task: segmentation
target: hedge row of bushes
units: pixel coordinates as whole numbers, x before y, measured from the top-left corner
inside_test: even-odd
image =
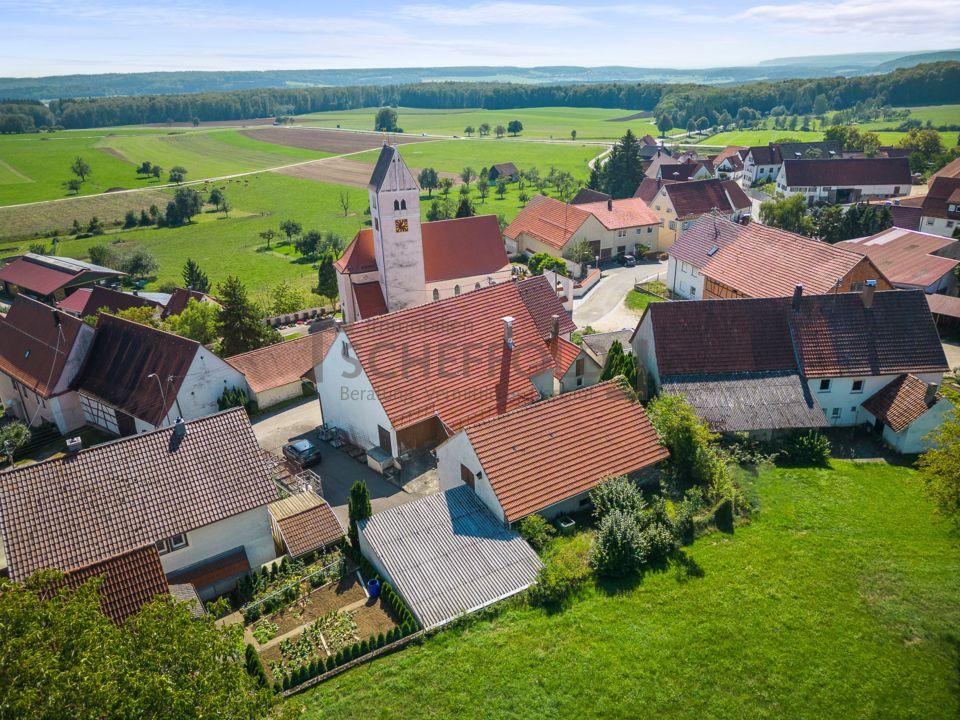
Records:
[[[302,665],[291,673],[279,679],[275,686],[279,690],[287,690],[298,686],[319,675],[323,674],[394,642],[417,631],[418,625],[409,609],[389,583],[383,582],[381,590],[382,597],[399,620],[399,624],[386,633],[380,633],[376,638],[366,639],[342,649],[335,654],[324,658],[317,658],[307,665]]]

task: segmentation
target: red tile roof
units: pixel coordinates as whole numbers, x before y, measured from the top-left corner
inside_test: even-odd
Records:
[[[606,229],[611,230],[630,228],[648,225],[658,225],[660,221],[658,216],[652,211],[642,199],[635,197],[631,198],[612,200],[608,205],[607,201],[594,202],[579,204],[580,208],[594,215]]]
[[[211,302],[218,304],[212,297],[199,291],[177,288],[173,292],[162,313],[163,317],[178,315],[184,311],[192,298],[200,302]]]
[[[742,160],[741,151],[749,150],[750,148],[743,146],[727,146],[715,156],[714,161],[715,165],[719,165],[723,160],[729,157],[735,157],[740,163],[741,168],[742,166]]]
[[[352,287],[360,318],[367,319],[388,313],[388,311],[379,281],[374,280],[370,282],[353,284]]]
[[[737,182],[731,180],[723,181],[713,178],[704,180],[666,184],[666,191],[679,220],[695,218],[710,212],[716,207],[722,214],[729,215],[750,208],[751,202]]]
[[[581,351],[580,347],[560,337],[556,337],[547,341],[547,346],[554,362],[554,375],[556,379],[561,379],[579,356]]]
[[[657,194],[665,185],[674,183],[676,181],[645,177],[641,182],[633,196],[644,200],[648,205],[653,201]]]
[[[95,315],[101,308],[107,308],[111,313],[135,307],[158,307],[157,303],[132,294],[119,292],[100,286],[79,288],[71,293],[66,299],[56,304],[60,309],[80,316]]]
[[[362,321],[343,328],[394,429],[401,429],[436,415],[449,429],[456,430],[468,423],[524,405],[540,397],[530,378],[552,370],[553,362],[515,284],[509,281],[457,296]],[[504,341],[504,316],[513,317],[513,349],[508,349]]]
[[[791,295],[797,284],[803,284],[805,293],[816,294],[828,293],[835,288],[837,281],[845,277],[859,265],[864,263],[869,278],[878,280],[878,289],[892,289],[891,285],[883,273],[869,259],[849,250],[758,223],[751,223],[740,228],[734,240],[728,243],[712,256],[700,271],[707,277],[734,289],[748,297],[771,297]],[[712,227],[712,218],[703,218],[698,222]],[[721,218],[718,223],[727,222]]]
[[[509,264],[496,215],[480,215],[471,217],[423,223],[421,227],[424,259],[424,273],[426,282],[431,283],[454,279],[490,275],[509,269]]]
[[[266,505],[277,497],[275,487],[244,409],[237,408],[186,423],[186,436],[177,440],[171,427],[127,437],[68,455],[17,468],[0,475],[0,513],[5,546],[12,580],[21,580],[41,568],[78,568]]]
[[[948,248],[960,247],[960,242],[939,236],[920,232],[913,232],[899,228],[890,228],[874,235],[837,243],[837,247],[867,255],[894,285],[924,288],[934,284],[960,264],[960,260],[933,254]]]
[[[744,226],[727,220],[721,217],[715,218],[711,215],[702,217],[681,233],[667,253],[678,260],[690,263],[696,268],[701,269],[707,265],[712,256],[716,254],[719,250],[735,240],[743,230]]]
[[[938,392],[934,393],[931,404],[927,403],[928,384],[911,374],[902,374],[861,404],[862,407],[889,426],[895,432],[899,432],[907,427],[924,414],[944,396]]]
[[[155,426],[161,422],[173,404],[189,368],[198,352],[207,352],[198,342],[137,323],[102,313],[98,320],[95,338],[84,367],[75,383],[76,388]],[[154,379],[146,377],[155,372],[164,387],[165,404]]]
[[[158,596],[168,594],[168,584],[155,544],[150,544],[77,569],[68,571],[59,587],[76,588],[94,578],[103,578],[99,590],[102,612],[118,624],[138,613],[142,606]]]
[[[20,295],[15,298],[10,310],[4,319],[0,321],[0,370],[44,397],[50,397],[64,380],[59,392],[65,390],[72,377],[62,377],[68,358],[79,337],[86,337],[89,343],[93,331],[79,319]]]
[[[960,178],[960,157],[958,157],[931,175],[929,180],[931,183],[937,178],[941,177],[956,178]]]
[[[335,268],[342,274],[374,272],[378,267],[374,251],[373,232],[371,228],[366,228],[359,231],[353,240],[335,264]]]
[[[571,333],[577,328],[570,315],[564,308],[556,291],[550,286],[550,282],[546,277],[539,275],[516,283],[517,288],[526,307],[534,321],[541,336],[545,339],[550,338],[552,331],[552,315],[558,315],[560,323],[560,335]]]
[[[549,197],[537,195],[530,200],[527,205],[503,232],[504,236],[514,241],[524,232],[556,250],[561,250],[591,215],[579,205],[570,205]]]
[[[666,459],[669,453],[661,444],[641,405],[614,380],[585,389],[561,395],[464,428],[508,521],[515,521],[591,489],[608,477],[637,471]]]
[[[89,284],[105,278],[122,276],[124,273],[70,258],[39,255],[28,253],[0,269],[0,281],[9,283],[42,296],[51,295],[56,291],[69,285]]]
[[[909,160],[905,158],[868,158],[861,159],[852,158],[797,160],[788,159],[783,161],[783,170],[786,186],[806,186],[821,187],[826,186],[899,185],[906,189],[912,184]]]
[[[960,178],[940,176],[934,179],[929,185],[927,194],[923,199],[922,206],[923,216],[949,219],[960,220],[960,208],[956,207],[952,213],[949,209],[950,203],[956,205],[960,200],[950,200],[960,189]]]
[[[343,538],[346,533],[327,502],[321,503],[292,515],[279,519],[277,523],[288,553],[294,560],[306,554],[329,546]]]
[[[224,359],[227,363],[243,374],[253,392],[257,393],[297,382],[313,370],[322,360],[336,335],[336,331],[329,328],[318,332]]]

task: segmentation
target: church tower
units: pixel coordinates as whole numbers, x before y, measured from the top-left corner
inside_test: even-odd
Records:
[[[368,187],[373,228],[374,250],[379,272],[379,280],[388,312],[427,302],[420,214],[420,189],[396,148],[385,144],[382,149]]]

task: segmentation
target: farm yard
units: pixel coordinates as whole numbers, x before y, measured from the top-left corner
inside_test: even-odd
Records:
[[[452,717],[468,706],[474,718],[565,716],[624,717],[624,712],[684,718],[723,717],[849,717],[952,718],[958,713],[956,628],[960,622],[960,552],[948,523],[935,517],[911,469],[872,462],[833,461],[830,469],[765,468],[741,481],[758,507],[749,525],[703,537],[687,550],[688,562],[645,575],[634,583],[596,585],[555,613],[516,604],[339,676],[302,695],[309,717],[365,718],[372,706],[382,718]],[[575,558],[586,554],[592,534],[585,532],[555,541],[547,556]]]

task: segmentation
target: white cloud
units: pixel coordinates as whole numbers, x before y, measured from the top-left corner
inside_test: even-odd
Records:
[[[957,42],[946,37],[946,33],[960,28],[960,15],[956,4],[947,0],[838,0],[834,2],[811,0],[782,5],[760,5],[748,9],[738,15],[737,19],[751,20],[793,27],[799,32],[860,33],[903,35],[929,35],[941,37],[944,46]]]
[[[439,25],[466,27],[489,25],[530,25],[542,27],[582,27],[599,25],[597,8],[582,8],[551,4],[500,2],[487,2],[474,4],[463,8],[440,7],[435,5],[418,4],[402,6],[398,12],[399,16],[409,19],[424,21]]]

